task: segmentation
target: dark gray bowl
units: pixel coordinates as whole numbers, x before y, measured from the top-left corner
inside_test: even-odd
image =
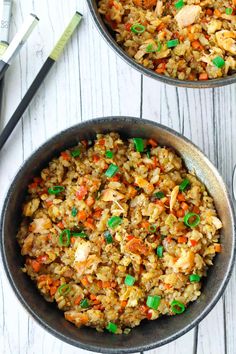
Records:
[[[105,40],[114,51],[132,67],[138,70],[142,74],[144,74],[150,77],[168,84],[181,87],[196,88],[211,88],[223,86],[231,84],[236,82],[236,73],[223,78],[203,81],[199,81],[181,80],[158,74],[156,72],[146,68],[140,64],[130,57],[128,55],[116,41],[112,30],[108,28],[104,22],[100,14],[99,14],[97,6],[98,0],[87,0],[88,6],[93,19],[99,31]]]
[[[234,218],[230,199],[224,183],[216,169],[201,151],[188,140],[179,134],[168,128],[151,121],[128,117],[124,118],[118,117],[111,117],[99,119],[90,120],[70,128],[52,138],[44,144],[26,161],[17,174],[9,189],[4,205],[1,222],[1,248],[4,267],[8,278],[15,293],[22,304],[38,323],[51,333],[60,339],[71,344],[88,350],[106,353],[127,353],[143,351],[166,344],[182,335],[198,324],[214,306],[222,294],[228,282],[232,270],[235,254],[235,229]],[[16,241],[16,235],[21,215],[21,206],[29,183],[34,175],[49,162],[51,158],[66,148],[74,145],[81,139],[93,139],[98,132],[111,132],[112,130],[118,132],[124,137],[142,136],[156,139],[162,145],[171,146],[181,155],[189,169],[195,170],[197,175],[207,187],[210,193],[214,198],[216,207],[223,224],[221,240],[224,251],[215,258],[214,266],[210,270],[207,278],[203,286],[202,294],[199,300],[190,305],[184,314],[172,317],[163,317],[155,321],[143,321],[140,326],[133,329],[129,335],[113,335],[106,332],[100,333],[90,328],[77,329],[74,325],[65,320],[62,312],[58,310],[54,304],[47,303],[39,293],[29,278],[20,269],[24,261],[20,254],[19,246]]]

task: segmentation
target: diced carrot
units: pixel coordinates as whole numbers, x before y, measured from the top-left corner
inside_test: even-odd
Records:
[[[213,12],[212,9],[208,8],[206,9],[206,13],[208,16],[212,16]]]
[[[163,23],[161,23],[157,28],[158,31],[161,31],[166,28],[166,25]]]
[[[101,288],[102,288],[102,282],[103,281],[99,280],[97,282],[98,287]]]
[[[92,196],[88,196],[87,200],[86,198],[86,203],[89,207],[93,205],[95,202],[94,198]]]
[[[77,305],[81,302],[82,298],[83,297],[79,296],[75,298],[77,299],[74,300],[74,305]]]
[[[185,200],[185,196],[181,193],[179,193],[177,197],[177,200],[180,202],[184,202]]]
[[[83,286],[85,287],[89,285],[89,282],[86,276],[84,277],[80,280]]]
[[[90,229],[95,230],[95,227],[93,223],[93,219],[89,218],[84,222],[84,224],[85,226]]]
[[[208,74],[206,73],[201,73],[199,76],[199,80],[208,80]]]
[[[40,263],[43,263],[48,260],[48,255],[46,254],[42,255],[41,255],[37,257],[37,261]]]
[[[100,218],[102,213],[102,209],[96,209],[94,214],[93,215],[95,219],[96,217],[96,219]]]
[[[84,199],[84,198],[88,192],[88,191],[87,187],[82,185],[82,187],[81,185],[76,193],[76,197],[80,200]]]
[[[183,236],[179,236],[181,237],[178,237],[178,243],[186,243],[187,241],[187,237]]]
[[[61,152],[61,158],[62,156],[63,160],[68,160],[66,161],[70,160],[70,154],[69,156],[68,152],[64,151],[65,152]]]
[[[96,295],[92,294],[90,294],[90,299],[93,300],[97,300],[97,299]]]
[[[181,204],[181,208],[185,211],[189,209],[189,206],[186,202],[182,202]]]
[[[153,166],[155,169],[158,165],[157,157],[155,156],[153,156]]]
[[[100,146],[104,146],[105,144],[105,139],[100,139],[98,142],[98,143]]]
[[[194,81],[195,79],[195,74],[194,73],[190,73],[188,77],[188,80]]]
[[[147,319],[149,319],[149,321],[152,317],[152,310],[150,309],[149,308],[146,315]]]
[[[110,177],[110,181],[119,181],[121,176],[120,174],[118,174],[114,175],[111,179]]]
[[[184,210],[182,209],[180,209],[176,211],[176,216],[179,218],[183,217],[185,214]]]
[[[78,212],[77,217],[79,221],[85,221],[87,217],[87,215],[85,211],[83,210],[79,211]]]
[[[76,241],[76,237],[71,237],[70,240],[73,245]]]
[[[55,295],[56,291],[57,293],[57,288],[59,287],[55,286],[51,286],[50,289],[50,294],[51,296]]]
[[[182,34],[181,36],[180,34],[179,39],[182,43],[183,42],[185,38]]]
[[[221,244],[214,244],[214,248],[216,253],[220,253],[222,250]]]
[[[146,255],[148,254],[148,250],[146,246],[141,239],[135,238],[134,238],[127,242],[126,247],[130,252],[137,254],[141,254]]]
[[[167,290],[172,288],[172,285],[168,284],[164,284],[164,288]]]
[[[33,232],[34,231],[36,226],[35,225],[33,222],[32,224],[30,224],[28,228],[29,232]]]
[[[49,208],[53,203],[53,201],[52,200],[48,200],[48,202],[46,199],[45,203],[47,208]]]
[[[108,168],[108,164],[105,163],[103,167],[104,171],[105,170]]]
[[[190,32],[189,34],[188,32],[188,37],[191,42],[194,41],[195,37],[194,34]]]
[[[221,14],[220,10],[216,9],[214,10],[214,14],[216,17],[220,17],[221,15]]]
[[[129,240],[131,240],[135,237],[132,235],[128,235],[127,238]]]
[[[111,286],[111,285],[110,281],[102,281],[102,287],[105,288],[110,288]]]
[[[93,155],[93,160],[95,163],[99,161],[100,159],[101,158],[97,155]]]
[[[172,240],[172,237],[171,236],[167,236],[166,239],[166,240],[169,244]]]
[[[121,307],[124,308],[126,307],[127,303],[128,302],[124,300],[122,301],[121,302]]]
[[[164,73],[166,68],[166,63],[161,63],[161,65],[160,63],[155,71],[160,74]]]
[[[145,229],[148,229],[149,227],[149,222],[147,221],[142,221],[141,223],[141,227]]]
[[[200,49],[201,45],[199,41],[197,40],[195,40],[191,42],[191,44],[194,50],[195,49],[197,50]]]
[[[193,247],[197,245],[198,243],[199,242],[193,239],[190,239],[191,246],[193,246]]]
[[[62,221],[61,221],[57,223],[57,225],[60,229],[64,229],[64,225]]]
[[[133,186],[129,185],[128,187],[127,194],[129,198],[133,198],[137,195],[137,191]]]
[[[195,205],[194,206],[192,212],[198,214],[200,213],[200,209]]]
[[[147,143],[149,144],[147,145],[151,145],[153,147],[157,147],[158,144],[157,143],[154,139],[150,138],[152,139],[148,139]]]
[[[35,182],[28,185],[29,190],[30,189],[36,189],[38,187],[38,183]]]
[[[128,31],[130,31],[130,30],[132,26],[132,24],[130,23],[126,23],[125,25],[125,29]]]
[[[31,265],[33,269],[35,272],[39,272],[41,267],[41,265],[38,261],[34,260],[32,260],[31,263]]]
[[[140,309],[141,313],[146,314],[146,312],[147,312],[149,308],[144,304],[142,305],[140,305]]]

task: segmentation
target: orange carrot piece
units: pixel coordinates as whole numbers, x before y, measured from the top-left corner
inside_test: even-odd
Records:
[[[181,237],[178,237],[178,243],[186,243],[187,241],[187,237],[183,236],[179,236]]]
[[[70,154],[69,156],[68,152],[64,151],[65,152],[61,152],[61,157],[64,158],[62,159],[67,161],[70,160]]]
[[[92,294],[90,294],[90,299],[93,300],[97,300],[97,299],[96,295]]]
[[[184,210],[182,209],[180,209],[176,211],[176,216],[179,218],[183,217],[185,214]]]
[[[197,245],[198,243],[199,242],[193,239],[190,239],[191,246],[193,246],[193,247]]]
[[[101,158],[97,155],[93,155],[93,160],[95,163],[99,161],[100,159]]]
[[[88,196],[87,200],[86,198],[86,203],[89,207],[93,205],[95,202],[94,198],[92,196]]]
[[[220,253],[222,250],[221,244],[214,244],[214,248],[216,253]]]
[[[84,277],[80,280],[83,286],[85,287],[89,285],[89,282],[86,276]]]
[[[141,224],[142,228],[147,229],[149,228],[149,222],[147,221],[142,221]]]
[[[189,209],[189,206],[186,202],[182,202],[181,204],[181,208],[185,211]]]
[[[197,50],[200,49],[201,45],[199,41],[197,40],[195,40],[191,42],[191,44],[194,50],[195,49]]]
[[[79,296],[75,298],[77,299],[74,300],[74,304],[77,305],[81,302],[82,298],[83,297]]]
[[[192,212],[198,214],[200,213],[200,209],[196,206],[194,205]]]
[[[212,16],[213,12],[212,9],[208,8],[207,10],[206,8],[206,13],[208,16]]]
[[[37,261],[36,260],[32,260],[31,263],[31,265],[33,269],[35,272],[39,272],[41,268],[41,264]]]
[[[184,202],[186,200],[184,195],[181,193],[179,193],[177,197],[177,200],[180,202]]]
[[[127,303],[127,301],[123,300],[121,303],[121,307],[124,308],[126,307]]]
[[[148,139],[147,143],[153,147],[157,147],[158,144],[157,143],[155,140],[151,138],[152,139]]]
[[[201,73],[199,76],[199,80],[208,80],[208,74],[206,73]]]
[[[214,14],[216,17],[220,17],[221,15],[221,14],[220,10],[216,9],[214,10]]]
[[[87,215],[85,211],[83,210],[82,210],[78,212],[77,217],[79,221],[85,221],[87,217]]]

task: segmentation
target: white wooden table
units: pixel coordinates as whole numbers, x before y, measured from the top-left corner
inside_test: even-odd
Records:
[[[233,165],[236,161],[236,85],[216,89],[198,90],[178,88],[162,84],[141,75],[126,64],[108,47],[97,31],[88,12],[85,0],[14,0],[11,38],[27,14],[31,12],[36,13],[40,19],[40,23],[7,73],[2,112],[0,119],[0,130],[8,120],[38,71],[59,36],[76,9],[84,14],[84,20],[79,30],[67,47],[60,61],[56,64],[43,84],[23,118],[6,144],[0,155],[0,200],[1,206],[10,182],[19,167],[32,151],[54,134],[80,121],[106,115],[128,115],[151,119],[164,124],[184,134],[200,147],[218,167],[230,188]],[[86,351],[75,348],[58,340],[43,330],[35,321],[31,319],[18,302],[1,269],[0,274],[0,353],[5,354],[85,354]],[[236,354],[236,271],[234,273],[225,294],[214,309],[200,325],[179,339],[163,347],[149,352],[151,354]]]

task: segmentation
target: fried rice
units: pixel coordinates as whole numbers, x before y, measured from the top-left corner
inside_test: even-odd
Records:
[[[223,77],[235,73],[236,67],[236,0],[179,0],[175,1],[157,0],[99,0],[98,8],[105,21],[113,30],[117,41],[130,57],[134,58],[138,63],[158,73],[182,80],[205,80]]]
[[[94,141],[80,141],[76,147],[61,152],[60,156],[54,158],[28,186],[28,191],[23,207],[22,219],[17,236],[25,262],[23,269],[33,281],[37,288],[47,301],[55,302],[66,318],[77,326],[91,326],[102,332],[106,327],[113,334],[127,333],[144,319],[154,320],[163,315],[181,314],[189,304],[197,299],[201,293],[201,278],[206,276],[208,267],[212,265],[215,254],[220,251],[219,234],[222,224],[215,209],[213,200],[209,195],[205,187],[192,172],[187,170],[181,158],[171,148],[159,146],[155,140],[138,138],[122,140],[116,132],[104,135],[99,134]]]

